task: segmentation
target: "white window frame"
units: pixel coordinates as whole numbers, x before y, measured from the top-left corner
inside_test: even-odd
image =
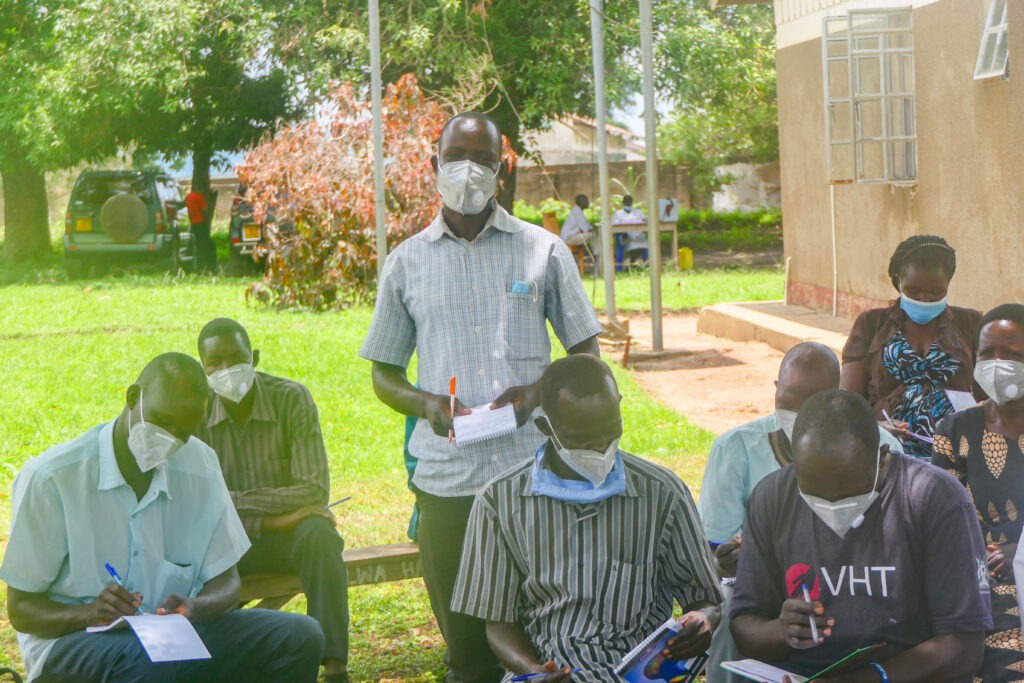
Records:
[[[897,185],[915,185],[917,180],[916,130],[912,9],[908,7],[872,10],[851,10],[844,16],[825,17],[823,24],[823,71],[829,179],[831,183],[877,183]]]
[[[1008,74],[1008,59],[1009,55],[1008,42],[1008,20],[1009,4],[1008,0],[991,0],[984,30],[982,36],[974,76],[974,80],[987,80],[997,78],[1006,78]],[[990,45],[992,50],[988,51]]]

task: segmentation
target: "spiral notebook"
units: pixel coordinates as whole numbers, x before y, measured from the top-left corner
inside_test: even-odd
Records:
[[[667,645],[667,641],[679,632],[681,625],[676,619],[670,618],[626,655],[615,669],[615,673],[631,683],[692,683],[703,670],[708,657],[704,655],[681,661],[667,658],[663,652]]]
[[[471,414],[454,416],[453,425],[456,445],[467,445],[511,434],[517,429],[516,415],[513,406],[509,404],[501,408],[491,410],[489,404],[473,408]]]

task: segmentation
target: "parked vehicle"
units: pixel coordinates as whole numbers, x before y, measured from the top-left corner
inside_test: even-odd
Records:
[[[167,174],[145,171],[123,170],[86,170],[81,173],[72,190],[65,218],[64,251],[65,267],[70,277],[83,277],[94,267],[102,270],[114,264],[153,264],[173,271],[182,270],[189,272],[194,269],[194,251],[187,216],[183,210],[184,204],[177,182]]]
[[[254,254],[258,245],[265,244],[265,231],[267,219],[273,220],[270,216],[261,221],[256,220],[254,208],[246,197],[247,188],[240,183],[232,203],[229,230],[230,264],[231,270],[241,273],[250,272],[254,270],[263,270],[263,259],[257,259]]]

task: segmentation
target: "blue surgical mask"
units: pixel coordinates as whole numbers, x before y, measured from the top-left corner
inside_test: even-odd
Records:
[[[910,298],[901,292],[900,305],[902,309],[913,322],[920,325],[928,324],[944,312],[947,307],[947,297],[935,302],[921,302]]]
[[[531,494],[542,495],[567,502],[584,504],[597,502],[626,491],[626,484],[621,456],[617,455],[612,469],[602,483],[596,486],[588,480],[568,480],[560,478],[553,472],[543,466],[545,445],[541,445],[536,454],[535,461],[531,475],[532,483]]]

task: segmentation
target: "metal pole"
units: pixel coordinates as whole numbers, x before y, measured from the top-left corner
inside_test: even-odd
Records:
[[[383,131],[381,62],[380,53],[380,29],[378,0],[368,0],[371,68],[372,114],[372,122],[374,153],[374,180],[377,268],[379,280],[388,250],[385,210]]]
[[[644,100],[645,144],[648,213],[647,223],[651,288],[651,311],[653,351],[663,351],[662,326],[661,275],[661,260],[658,200],[658,162],[656,140],[656,118],[653,69],[653,34],[651,4],[651,0],[640,0],[640,16],[642,75],[642,83]]]
[[[606,314],[610,323],[616,323],[616,313],[614,287],[614,275],[615,259],[611,226],[610,188],[607,149],[606,110],[606,97],[604,77],[604,39],[603,0],[590,0],[590,9],[596,114],[597,144],[601,206],[601,214],[600,249],[605,289],[605,304]]]

